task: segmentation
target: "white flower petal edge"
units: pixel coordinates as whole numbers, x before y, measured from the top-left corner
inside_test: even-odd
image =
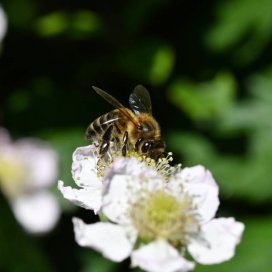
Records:
[[[0,150],[1,152],[4,146],[5,147],[11,143],[11,140],[8,132],[5,128],[1,127],[0,128],[0,143],[1,141]],[[1,10],[1,6],[0,5],[0,10]],[[0,12],[1,14],[1,11]]]
[[[79,189],[68,186],[65,187],[63,181],[58,181],[58,188],[61,192],[65,198],[69,200],[76,205],[84,208],[94,210],[95,214],[100,210],[102,199],[102,191],[103,187],[101,179],[97,176],[97,161],[98,159],[95,153],[96,147],[93,145],[86,146],[77,148],[73,154],[72,173],[73,178],[76,184],[80,187]]]
[[[102,183],[97,174],[97,164],[98,158],[96,154],[94,153],[96,149],[94,145],[89,145],[87,146],[77,148],[73,154],[72,173],[73,178],[78,186],[81,187],[87,187],[95,185]]]
[[[158,240],[148,244],[138,249],[133,252],[131,257],[133,266],[138,266],[142,269],[149,272],[177,272],[175,271],[184,272],[194,269],[195,264],[191,262],[186,260],[179,254],[177,250],[164,240]]]
[[[28,195],[21,196],[12,200],[11,204],[14,214],[17,219],[28,232],[37,234],[47,232],[53,228],[57,222],[60,215],[60,211],[59,206],[54,196],[50,192],[46,191],[39,191],[32,194]]]
[[[62,180],[58,181],[58,188],[65,198],[73,203],[78,206],[82,207],[86,209],[94,210],[95,214],[96,212],[97,214],[100,209],[102,200],[102,183],[96,185],[98,186],[94,187],[96,186],[86,188],[78,189],[74,189],[69,186],[64,186],[64,184]]]
[[[127,238],[125,230],[120,226],[109,223],[97,222],[99,223],[91,224],[87,225],[81,220],[77,218],[73,218],[74,229],[76,242],[81,246],[88,247],[92,248],[101,252],[103,256],[111,260],[116,262],[120,262],[127,258],[130,254],[132,250],[133,244]]]
[[[214,180],[210,171],[206,169],[201,165],[197,165],[192,167],[187,167],[183,169],[180,173],[185,182],[196,183],[196,184],[200,183],[204,183],[208,185],[216,187],[218,190],[218,186],[217,184]]]
[[[4,11],[1,5],[0,6],[0,43],[1,43],[7,31],[7,19]]]
[[[202,264],[214,264],[229,260],[233,257],[235,253],[235,249],[236,245],[240,243],[241,236],[244,230],[244,224],[236,221],[232,218],[220,218],[218,219],[214,219],[207,223],[202,226],[202,234],[205,242],[201,243],[200,241],[194,240],[190,241],[188,246],[188,250],[193,257],[196,261]]]
[[[196,207],[200,222],[207,222],[212,219],[215,215],[219,205],[219,200],[218,193],[219,195],[219,190],[218,186],[214,180],[212,174],[201,165],[197,165],[197,166],[185,168],[179,173],[177,174],[175,178],[184,185],[184,191],[193,197],[193,203]]]

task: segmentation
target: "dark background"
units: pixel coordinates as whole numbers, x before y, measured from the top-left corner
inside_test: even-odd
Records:
[[[58,151],[60,158],[60,177],[68,184],[73,184],[70,173],[72,153],[76,147],[89,144],[84,140],[85,129],[91,121],[112,108],[90,88],[94,85],[108,91],[126,105],[130,93],[136,84],[143,84],[151,93],[154,115],[161,125],[163,136],[167,143],[167,150],[174,152],[175,162],[182,162],[183,166],[201,164],[210,169],[220,186],[221,205],[217,216],[235,216],[237,220],[245,222],[246,229],[235,258],[224,264],[203,267],[198,265],[196,271],[240,271],[245,272],[270,271],[272,255],[271,251],[272,219],[271,213],[272,187],[271,169],[272,161],[272,73],[271,56],[272,3],[268,0],[169,1],[163,0],[98,1],[2,0],[2,5],[8,17],[8,32],[2,44],[0,62],[0,125],[9,129],[14,139],[28,136],[39,137],[47,141]],[[16,222],[4,197],[0,198],[0,271],[70,271],[101,272],[129,270],[129,261],[119,264],[111,263],[92,250],[80,248],[74,241],[71,218],[75,215],[93,223],[96,219],[92,212],[74,208],[62,198],[57,189],[53,188],[63,208],[63,215],[57,227],[47,236],[36,237],[26,234]]]

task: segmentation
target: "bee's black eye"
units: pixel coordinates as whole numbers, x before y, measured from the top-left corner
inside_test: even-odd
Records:
[[[143,154],[144,153],[147,153],[151,146],[151,143],[149,142],[145,142],[142,146],[141,150]]]

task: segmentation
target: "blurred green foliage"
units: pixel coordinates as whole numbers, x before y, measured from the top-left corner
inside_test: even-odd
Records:
[[[45,15],[38,19],[36,26],[37,34],[44,37],[47,37],[67,34],[69,36],[76,38],[87,38],[101,31],[101,23],[98,17],[94,12],[84,10],[82,11],[72,12],[72,14],[68,14],[67,12],[62,11],[58,11],[51,13]]]
[[[255,60],[261,55],[265,48],[269,46],[271,38],[272,16],[271,1],[267,0],[262,0],[258,1],[252,0],[235,0],[231,1],[226,1],[217,5],[216,6],[217,23],[209,30],[205,39],[208,47],[218,52],[224,52],[228,51],[232,53],[233,61],[238,65],[247,65]]]
[[[270,117],[272,113],[272,56],[271,51],[272,3],[268,0],[228,0],[194,2],[190,1],[161,0],[143,1],[67,1],[1,0],[9,21],[8,33],[2,45],[0,60],[0,118],[1,126],[7,127],[14,137],[34,136],[47,140],[58,151],[60,158],[59,178],[72,185],[73,181],[70,173],[72,154],[76,147],[88,144],[84,139],[85,129],[92,120],[111,109],[110,105],[94,94],[89,86],[95,85],[110,92],[126,106],[129,93],[136,84],[143,84],[150,90],[155,116],[159,121],[169,150],[173,152],[177,162],[181,161],[184,167],[196,164],[202,164],[211,170],[220,186],[221,207],[219,216],[233,216],[246,223],[246,231],[235,257],[229,262],[214,266],[198,266],[196,271],[270,271],[272,261],[270,252],[272,187],[271,171],[272,159],[272,129]],[[5,200],[1,198],[0,249],[0,271],[77,271],[92,272],[129,271],[129,263],[115,264],[104,259],[94,251],[80,248],[74,241],[71,220],[72,215],[79,216],[89,223],[97,220],[91,212],[74,208],[62,198],[55,187],[55,191],[65,212],[59,225],[48,237],[31,237],[23,232],[13,219]],[[24,248],[18,254],[17,248]]]
[[[236,92],[236,83],[232,75],[228,73],[219,73],[211,80],[206,82],[200,83],[195,83],[191,81],[187,80],[180,80],[174,81],[170,87],[169,96],[169,100],[178,107],[185,111],[187,115],[196,120],[208,120],[220,116],[224,111],[228,111],[233,103]]]

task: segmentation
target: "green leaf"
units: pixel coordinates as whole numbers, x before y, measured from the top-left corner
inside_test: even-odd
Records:
[[[102,255],[90,249],[86,249],[88,250],[84,250],[82,255],[81,258],[83,266],[83,268],[80,272],[105,272],[122,271],[118,269],[120,265],[102,257]]]
[[[69,13],[65,11],[57,11],[44,15],[37,20],[36,25],[36,29],[39,35],[45,37],[50,37],[57,36],[65,34],[69,36],[77,37],[81,37],[83,38],[88,37],[100,31],[102,27],[102,24],[101,20],[97,14],[91,11],[84,10],[80,10],[72,13]]]
[[[235,95],[236,91],[236,84],[234,79],[232,75],[228,73],[224,72],[225,73],[218,73],[212,80],[205,82],[199,83],[195,83],[191,81],[185,80],[178,80],[172,83],[170,86],[168,94],[169,100],[178,107],[187,113],[192,119],[196,119],[203,120],[208,119],[215,118],[219,116],[225,111],[230,108],[234,100]]]
[[[60,34],[67,30],[68,25],[69,21],[67,13],[63,11],[55,11],[55,12],[42,16],[37,22],[37,29],[38,33],[42,36],[55,36]]]
[[[167,80],[171,73],[173,68],[175,59],[175,55],[173,50],[171,47],[167,46],[162,46],[154,53],[153,60],[150,70],[150,81],[152,85],[159,85],[163,83]]]
[[[164,83],[170,76],[174,65],[175,59],[175,53],[173,48],[168,44],[162,41],[155,39],[146,39],[130,47],[129,46],[127,50],[123,50],[118,57],[117,61],[119,66],[124,70],[124,72],[135,78],[139,82],[146,82],[152,85],[159,85]]]
[[[236,63],[247,64],[255,60],[262,52],[271,39],[272,16],[271,1],[269,0],[235,0],[233,1],[226,1],[218,2],[216,12],[216,22],[212,24],[211,28],[205,35],[206,44],[213,51],[222,52],[230,49],[231,57]]]

